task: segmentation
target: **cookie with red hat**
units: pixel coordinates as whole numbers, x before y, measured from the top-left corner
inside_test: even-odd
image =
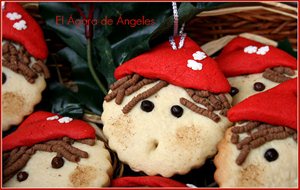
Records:
[[[292,79],[282,83],[275,87],[264,92],[251,96],[233,107],[228,112],[228,117],[232,122],[236,122],[235,126],[228,129],[223,140],[218,144],[218,153],[214,160],[217,169],[214,176],[220,187],[298,187],[298,179],[297,170],[298,166],[297,121],[297,79]]]
[[[8,130],[13,125],[19,124],[23,119],[23,117],[32,113],[34,107],[41,99],[41,92],[45,89],[46,85],[45,78],[49,78],[49,71],[44,63],[47,57],[48,52],[41,28],[38,24],[18,3],[8,2],[2,2],[2,33],[3,37],[2,46],[2,103],[3,109],[2,130]]]
[[[191,169],[201,167],[207,158],[212,156],[217,152],[216,145],[223,136],[225,129],[231,125],[226,116],[227,111],[231,106],[231,98],[229,94],[230,87],[228,82],[218,67],[217,63],[211,58],[191,39],[187,37],[182,48],[177,50],[172,50],[169,40],[119,66],[115,72],[116,82],[112,85],[103,105],[104,110],[102,116],[104,127],[104,133],[108,139],[110,148],[116,152],[120,160],[129,165],[133,171],[141,171],[149,175],[159,175],[168,177],[178,174],[187,174]]]
[[[42,111],[38,111],[30,115],[15,131],[4,138],[2,142],[3,148],[3,178],[2,182],[4,187],[101,187],[110,185],[110,178],[112,174],[112,167],[110,155],[103,142],[97,139],[94,128],[89,124],[83,121],[66,117],[51,113]]]
[[[233,97],[233,106],[250,96],[256,94],[274,87],[281,83],[297,76],[297,60],[287,53],[273,46],[264,44],[241,37],[236,37],[225,46],[220,54],[216,59],[221,70],[228,79],[231,86],[231,94]]]

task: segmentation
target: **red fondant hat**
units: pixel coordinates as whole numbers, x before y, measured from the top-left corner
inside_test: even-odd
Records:
[[[247,121],[257,121],[264,122],[269,124],[289,127],[297,130],[297,78],[285,82],[271,89],[261,93],[252,96],[248,98],[231,108],[228,112],[228,116],[229,120],[233,122],[249,120]]]
[[[62,117],[52,113],[39,111],[32,114],[18,127],[16,131],[7,136],[3,140],[3,151],[7,151],[21,146],[32,146],[32,145],[50,140],[61,138],[66,136],[75,139],[95,138],[95,130],[87,123],[83,121],[79,120],[73,120],[68,117]]]
[[[9,2],[4,3],[4,8],[2,16],[2,20],[3,38],[6,39],[21,43],[32,56],[39,59],[46,59],[48,54],[46,43],[41,29],[37,22],[22,8],[22,6],[17,3]]]
[[[270,68],[281,66],[289,67],[293,69],[297,69],[297,60],[293,57],[287,53],[277,48],[272,46],[268,46],[255,41],[240,37],[236,37],[236,38],[229,42],[223,49],[220,55],[215,59],[226,77],[240,76],[241,75],[259,73],[263,72],[265,69]]]
[[[186,185],[168,178],[166,178],[158,176],[143,176],[139,177],[122,177],[112,180],[111,186],[114,187],[187,187]]]
[[[177,50],[173,50],[170,45],[169,41],[163,43],[154,48],[150,51],[136,57],[118,67],[115,71],[115,76],[117,80],[129,74],[136,73],[147,78],[164,80],[174,85],[186,88],[191,88],[199,90],[207,90],[214,93],[227,92],[230,90],[230,85],[218,67],[217,63],[211,58],[206,55],[196,43],[186,36],[183,48]]]

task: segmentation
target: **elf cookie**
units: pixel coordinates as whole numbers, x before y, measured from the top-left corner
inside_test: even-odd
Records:
[[[110,182],[110,178],[112,174],[112,168],[110,155],[103,142],[96,139],[94,128],[87,123],[79,120],[74,120],[68,117],[63,117],[47,112],[38,111],[32,114],[17,128],[17,130],[3,139],[3,186],[8,187],[99,187],[108,186]]]
[[[283,83],[272,89],[250,97],[246,99],[229,110],[228,114],[228,118],[237,124],[226,131],[225,138],[218,144],[218,153],[214,160],[216,166],[215,179],[220,187],[297,187],[298,176],[297,174],[298,164],[297,123],[297,79],[293,79]]]
[[[12,3],[8,2],[2,5],[3,17],[3,22],[2,61],[2,130],[8,130],[10,126],[19,124],[23,119],[23,117],[32,113],[34,107],[41,99],[41,93],[46,86],[45,78],[49,78],[49,71],[44,63],[47,56],[47,47],[41,30],[39,26],[33,18],[17,3]]]
[[[223,135],[226,128],[231,124],[225,116],[227,111],[230,107],[231,99],[228,93],[230,89],[229,83],[218,68],[214,60],[207,56],[191,38],[186,38],[183,48],[176,50],[172,49],[170,43],[166,42],[143,54],[125,63],[116,69],[115,74],[117,81],[111,85],[111,90],[106,97],[103,105],[104,111],[102,115],[102,120],[104,124],[104,133],[108,139],[110,148],[117,152],[119,159],[127,164],[135,171],[142,171],[149,175],[161,175],[165,177],[169,177],[175,174],[186,174],[193,168],[199,167],[204,164],[206,158],[211,157],[216,153],[216,145]]]
[[[233,106],[250,96],[274,87],[281,83],[297,76],[297,63],[296,59],[285,52],[275,47],[269,45],[265,45],[255,41],[240,37],[237,37],[227,44],[224,48],[221,53],[216,59],[220,68],[228,79],[231,86],[231,94],[233,97]]]

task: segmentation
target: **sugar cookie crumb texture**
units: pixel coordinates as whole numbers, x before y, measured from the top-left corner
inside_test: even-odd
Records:
[[[69,178],[71,183],[72,183],[73,187],[87,187],[91,182],[92,181],[96,178],[96,173],[97,175],[96,169],[92,166],[84,166],[78,165],[75,170],[70,174]]]

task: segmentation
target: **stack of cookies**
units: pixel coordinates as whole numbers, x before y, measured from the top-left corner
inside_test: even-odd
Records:
[[[146,52],[124,63],[115,70],[116,82],[110,85],[110,90],[104,99],[102,116],[104,141],[95,132],[100,129],[86,122],[33,108],[42,98],[41,92],[46,88],[46,79],[50,77],[45,61],[47,57],[47,47],[40,27],[18,3],[6,3],[2,13],[5,22],[3,26],[2,87],[2,99],[3,111],[2,130],[7,130],[12,126],[17,126],[16,130],[2,139],[3,149],[3,172],[2,179],[4,187],[168,187],[196,187],[191,184],[185,184],[175,180],[174,176],[187,175],[193,170],[203,167],[208,159],[213,159],[216,169],[214,177],[219,187],[298,187],[297,164],[297,66],[296,59],[275,47],[240,37],[233,39],[215,59],[209,57],[191,38],[186,37],[182,48],[172,49],[170,42],[166,41]],[[115,168],[111,152],[116,152],[118,160],[135,172],[140,176],[124,176],[116,178],[113,174]],[[37,35],[28,35],[33,32]]]

